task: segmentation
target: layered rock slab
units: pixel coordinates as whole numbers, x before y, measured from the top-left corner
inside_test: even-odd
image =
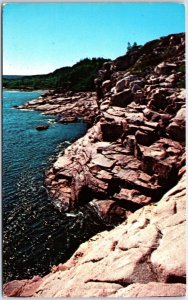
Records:
[[[180,168],[181,155],[184,153],[184,148],[179,142],[166,138],[160,138],[149,146],[142,145],[136,142],[135,136],[126,135],[123,141],[120,139],[116,141],[104,141],[101,129],[101,122],[97,122],[87,133],[85,136],[66,149],[63,155],[59,157],[47,174],[46,183],[49,190],[50,194],[61,211],[71,210],[80,205],[87,203],[95,204],[96,209],[105,216],[108,215],[108,209],[103,209],[102,205],[97,205],[97,200],[113,201],[121,209],[117,210],[117,219],[121,220],[125,219],[127,215],[140,207],[153,201],[157,201],[167,189],[176,183],[178,172]],[[126,210],[128,214],[122,214],[122,209]],[[112,202],[109,202],[109,209],[111,209]]]
[[[56,93],[56,91],[50,91],[40,96],[38,99],[32,100],[25,104],[21,105],[16,108],[21,109],[27,109],[39,111],[45,115],[53,115],[57,116],[57,121],[61,123],[68,123],[77,122],[80,117],[91,126],[95,118],[98,113],[98,105],[96,99],[96,92],[84,92],[76,93],[70,92]]]

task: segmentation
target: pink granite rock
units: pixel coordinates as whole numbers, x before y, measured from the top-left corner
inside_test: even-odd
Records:
[[[169,284],[157,282],[151,282],[147,284],[142,284],[138,283],[127,286],[129,287],[118,289],[117,292],[112,296],[115,297],[140,297],[138,298],[147,297],[181,297],[186,295],[186,288],[185,284],[179,284],[181,283],[173,284]]]
[[[4,284],[3,289],[4,296],[9,297],[32,297],[44,279],[43,279],[39,276],[34,276],[32,279],[28,280],[15,280]]]
[[[72,210],[77,206],[87,203],[103,218],[108,222],[117,219],[125,222],[112,230],[100,233],[81,245],[69,260],[60,266],[54,266],[53,272],[44,278],[37,290],[33,289],[33,297],[124,297],[181,296],[185,295],[185,154],[185,89],[179,87],[184,80],[184,74],[177,69],[183,69],[185,54],[184,34],[168,36],[147,44],[118,58],[114,61],[106,63],[99,72],[98,77],[95,81],[97,93],[82,93],[58,95],[55,91],[37,100],[33,100],[19,108],[38,109],[45,114],[51,113],[71,117],[80,116],[92,126],[85,135],[66,149],[64,154],[59,157],[47,174],[46,184],[50,193],[61,212]],[[132,69],[139,70],[145,61],[144,50],[146,48],[148,60],[155,55],[162,55],[162,59],[167,48],[172,55],[161,63],[157,65],[150,65],[141,72],[141,77],[131,73]],[[5,286],[5,295],[19,295],[23,288],[29,287],[29,281],[21,281]],[[153,50],[148,54],[148,48]],[[153,46],[156,42],[158,47]]]
[[[162,199],[157,203],[148,205],[140,209],[128,216],[127,221],[110,231],[105,231],[96,235],[88,241],[81,245],[71,258],[59,268],[42,279],[36,280],[39,284],[37,288],[32,290],[32,297],[91,297],[95,296],[128,297],[165,296],[181,296],[185,295],[185,265],[185,205],[186,199],[185,176],[183,176],[177,185],[164,195]],[[18,283],[14,281],[4,285],[4,296],[23,295],[31,295],[30,291],[24,294],[24,290],[28,290],[32,281],[25,280]]]

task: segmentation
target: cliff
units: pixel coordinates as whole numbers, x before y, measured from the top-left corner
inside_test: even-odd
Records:
[[[31,280],[15,281],[5,284],[4,293],[8,296],[62,297],[83,297],[102,296],[123,297],[166,296],[181,296],[185,294],[185,130],[185,39],[184,34],[166,36],[131,50],[126,55],[104,64],[95,81],[96,93],[60,94],[53,92],[43,95],[40,99],[32,101],[19,108],[36,109],[46,114],[55,114],[61,122],[66,121],[71,117],[82,117],[92,125],[85,136],[67,148],[47,173],[45,183],[54,202],[61,212],[72,210],[76,207],[89,203],[107,223],[121,224],[111,231],[100,233],[85,243],[81,245],[69,261],[53,268],[51,273],[43,278],[37,277]]]

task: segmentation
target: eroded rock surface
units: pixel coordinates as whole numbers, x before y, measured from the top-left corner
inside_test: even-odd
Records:
[[[76,122],[80,118],[81,118],[90,125],[92,124],[95,118],[98,113],[98,107],[96,99],[96,92],[82,92],[78,93],[68,92],[56,93],[56,91],[50,91],[40,96],[38,99],[32,100],[25,104],[16,108],[21,109],[29,109],[39,111],[45,115],[53,115],[57,116],[57,121],[61,123],[69,123]]]
[[[154,204],[150,204],[138,210],[129,216],[125,222],[110,231],[105,231],[96,235],[88,241],[81,245],[71,258],[65,263],[53,268],[53,272],[44,277],[33,293],[33,297],[91,297],[96,296],[123,297],[166,296],[185,296],[186,257],[185,252],[185,206],[186,202],[185,175],[183,175],[178,184],[164,195],[158,203]],[[23,295],[24,291],[20,290],[19,296]],[[4,290],[7,295],[7,285]],[[28,284],[29,289],[29,281],[25,286],[25,290]]]
[[[135,51],[140,54],[139,58],[131,52],[124,56],[118,58],[112,62],[106,62],[95,81],[98,98],[96,100],[98,113],[93,126],[85,136],[66,149],[64,154],[59,158],[47,175],[46,184],[54,201],[61,211],[71,210],[86,203],[90,203],[105,219],[109,212],[111,219],[112,211],[112,206],[118,221],[125,219],[130,213],[149,203],[158,201],[162,195],[178,181],[178,173],[180,169],[181,158],[185,151],[185,89],[178,87],[184,75],[180,71],[184,63],[184,34],[162,38],[156,42],[160,45],[160,49],[152,48],[151,52],[158,52],[159,57],[165,57],[166,60],[148,67],[148,71],[136,72],[134,68],[138,69],[141,63],[145,62],[145,57],[142,49],[147,49],[153,45],[151,41]],[[163,53],[167,47],[172,50],[173,55],[166,58]],[[132,56],[131,68],[124,63]],[[57,109],[62,111],[62,105]],[[73,97],[68,101],[74,102]],[[67,110],[67,103],[63,109]]]
[[[27,107],[37,109],[46,113],[62,114],[71,119],[76,116],[82,116],[93,125],[84,136],[67,148],[58,158],[51,169],[47,172],[45,182],[50,195],[58,209],[62,212],[69,211],[84,204],[90,205],[106,222],[123,223],[109,232],[102,232],[80,246],[73,256],[65,264],[54,267],[53,272],[45,277],[39,287],[32,293],[36,297],[84,297],[103,296],[116,297],[181,296],[185,295],[185,279],[186,275],[185,264],[185,89],[181,86],[185,75],[182,71],[184,63],[185,43],[184,33],[166,37],[149,43],[113,61],[104,64],[95,81],[97,96],[91,93],[72,95],[67,99],[51,94],[47,103],[45,97],[30,102]],[[77,105],[81,98],[88,107],[83,111],[83,102],[77,109]],[[146,55],[151,58],[152,64],[145,66]],[[167,46],[169,51],[169,56],[165,56]],[[164,58],[160,62],[159,57]]]

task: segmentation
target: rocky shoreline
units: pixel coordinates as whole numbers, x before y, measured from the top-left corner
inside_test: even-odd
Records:
[[[21,109],[34,109],[46,114],[56,115],[59,122],[74,122],[80,117],[91,126],[85,135],[66,149],[47,173],[45,182],[50,195],[61,212],[69,211],[88,203],[108,222],[120,225],[109,232],[100,233],[85,243],[81,245],[69,261],[53,268],[51,273],[43,278],[35,277],[31,280],[14,281],[4,285],[4,293],[8,296],[63,297],[85,297],[100,296],[123,297],[164,296],[181,296],[185,295],[185,178],[185,89],[182,85],[185,75],[182,70],[185,63],[185,34],[177,34],[168,36],[148,43],[111,62],[105,62],[95,81],[96,93],[91,92],[79,93],[51,91],[19,107]]]
[[[25,104],[16,108],[21,109],[26,109],[35,110],[40,112],[45,115],[52,115],[57,116],[57,122],[64,123],[69,123],[78,121],[80,119],[87,123],[88,125],[92,125],[95,119],[99,112],[97,101],[96,92],[85,92],[75,93],[70,91],[66,92],[54,91],[52,90],[42,94],[39,98],[32,100]]]

